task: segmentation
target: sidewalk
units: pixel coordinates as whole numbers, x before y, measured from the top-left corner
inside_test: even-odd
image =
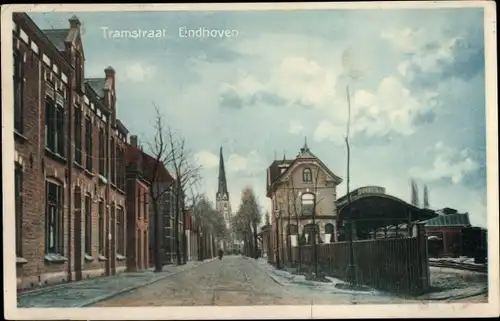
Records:
[[[210,262],[215,259],[208,259],[204,261],[192,261],[188,262],[184,265],[170,265],[164,266],[162,272],[155,273],[151,270],[140,272],[129,272],[123,273],[113,276],[96,278],[46,287],[24,292],[18,294],[18,307],[22,308],[37,307],[35,308],[56,307],[85,307],[120,294],[129,291],[154,283],[168,277],[196,267],[202,264]]]
[[[301,275],[295,275],[285,270],[278,270],[264,259],[257,259],[259,260],[250,259],[262,270],[268,274],[275,282],[285,287],[291,287],[307,289],[317,292],[327,292],[330,294],[352,294],[364,296],[372,296],[387,297],[398,296],[393,294],[381,292],[374,289],[370,291],[356,291],[339,289],[334,286],[337,284],[346,284],[337,278],[327,277],[332,283],[324,283],[305,280],[305,277]],[[432,292],[412,298],[405,298],[408,302],[413,301],[453,301],[484,294],[488,292],[488,288],[487,284],[469,282],[466,284],[461,284],[461,287],[456,284],[452,284],[447,288],[441,288],[440,291]],[[461,274],[468,273],[463,271],[457,271]]]
[[[382,293],[373,289],[365,291],[346,290],[337,288],[336,285],[341,284],[347,284],[343,281],[332,277],[326,277],[330,282],[327,283],[307,280],[304,275],[296,275],[291,273],[285,269],[281,270],[278,270],[264,259],[260,258],[257,260],[253,260],[257,266],[269,275],[269,277],[279,284],[286,287],[306,287],[315,291],[324,291],[329,293],[348,294],[373,295],[382,295]]]

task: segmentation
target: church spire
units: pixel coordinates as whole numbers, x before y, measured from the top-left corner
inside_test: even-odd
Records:
[[[222,145],[220,148],[219,169],[218,190],[217,194],[217,198],[224,196],[224,195],[228,197],[227,183],[226,178],[224,163]]]

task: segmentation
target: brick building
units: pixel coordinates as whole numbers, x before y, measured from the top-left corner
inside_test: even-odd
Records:
[[[125,170],[124,147],[126,140],[127,130],[116,118],[115,74],[113,68],[106,68],[105,77],[96,82],[84,78],[85,58],[80,32],[80,21],[75,17],[69,19],[70,28],[53,30],[40,30],[25,13],[15,13],[13,30],[15,171],[16,207],[16,267],[18,287],[22,289],[41,285],[81,279],[96,275],[111,275],[124,270],[124,256],[117,253],[122,246],[116,238],[124,228],[125,204]]]
[[[185,232],[185,248],[184,252],[186,261],[194,261],[200,259],[199,246],[200,241],[199,234],[199,229],[195,218],[191,211],[187,210],[185,214],[185,218],[184,221],[186,225]]]
[[[131,140],[126,150],[126,182],[127,234],[127,271],[134,271],[143,270],[149,268],[149,232],[148,228],[149,216],[149,192],[150,182],[144,177],[143,164],[143,153],[138,145],[137,136],[131,136]]]

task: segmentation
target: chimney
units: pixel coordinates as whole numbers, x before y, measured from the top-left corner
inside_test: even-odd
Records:
[[[80,20],[75,16],[77,15],[73,15],[69,20],[70,26],[73,29],[79,29],[81,25],[81,24]]]
[[[130,142],[132,146],[137,147],[138,147],[138,136],[136,135],[131,135],[130,138]]]

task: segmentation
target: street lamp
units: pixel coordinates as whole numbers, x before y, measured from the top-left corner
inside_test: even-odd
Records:
[[[276,208],[278,209],[275,209],[275,213],[276,229],[276,260],[277,268],[280,269],[280,265],[279,248],[279,222],[280,214],[280,209]]]
[[[305,209],[311,210],[313,228],[311,232],[313,251],[313,258],[314,264],[315,278],[319,277],[318,276],[318,264],[317,260],[316,235],[317,232],[316,229],[317,228],[315,220],[316,204],[316,193],[311,192],[307,189],[304,193],[301,194],[302,208]]]

